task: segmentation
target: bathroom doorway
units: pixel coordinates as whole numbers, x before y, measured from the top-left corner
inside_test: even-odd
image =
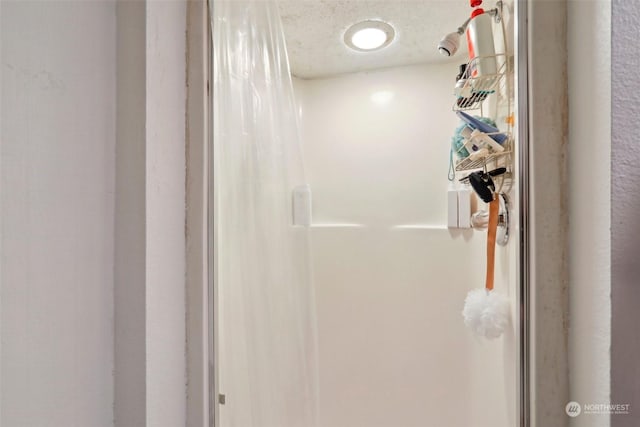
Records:
[[[213,139],[210,149],[210,307],[211,413],[216,427],[495,426],[528,425],[528,305],[526,212],[521,208],[527,197],[526,141],[518,80],[522,78],[518,48],[524,11],[514,2],[486,2],[481,6],[492,29],[494,52],[470,57],[466,31],[478,13],[465,2],[367,2],[345,1],[301,2],[212,2],[213,68]],[[495,249],[493,289],[508,299],[507,322],[496,336],[484,337],[462,313],[469,293],[487,286],[489,209],[476,188],[466,184],[474,171],[480,178],[490,176],[500,207]],[[467,121],[477,117],[487,118],[487,148],[474,144],[463,130],[483,130]],[[375,35],[368,41],[361,29]]]

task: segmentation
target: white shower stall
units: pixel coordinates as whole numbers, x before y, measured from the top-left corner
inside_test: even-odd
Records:
[[[518,421],[518,233],[497,250],[495,287],[509,297],[511,322],[501,338],[492,341],[477,336],[463,324],[462,310],[468,291],[485,286],[487,230],[447,227],[447,195],[451,138],[460,121],[452,109],[456,74],[466,52],[455,60],[393,62],[322,73],[322,49],[287,33],[303,13],[287,14],[286,4],[279,10],[263,2],[214,2],[214,116],[213,167],[216,275],[214,279],[217,392],[216,414],[220,427],[300,427],[310,422],[322,427],[514,426]],[[292,225],[292,190],[308,184],[312,201],[309,225]],[[331,20],[353,14],[354,2],[329,2]],[[517,185],[512,182],[507,190],[511,203],[512,230],[517,228]],[[380,18],[394,6],[370,3],[368,14]],[[513,37],[512,9],[506,4],[503,14],[508,38]],[[439,32],[446,33],[459,22],[438,23]],[[449,3],[427,2],[435,14]],[[355,52],[353,63],[369,61],[365,53]],[[282,276],[282,272],[293,268],[298,274]],[[478,199],[477,210],[488,208]],[[271,276],[287,277],[271,283]],[[429,48],[435,49],[436,40],[429,40]]]
[[[407,66],[312,80],[296,79],[294,85],[300,103],[303,154],[313,198],[313,219],[311,230],[312,265],[318,317],[319,359],[320,425],[337,427],[376,426],[509,426],[515,424],[516,356],[515,328],[495,342],[477,338],[464,325],[461,312],[467,291],[484,285],[486,242],[486,231],[446,228],[446,199],[449,140],[459,121],[450,108],[453,63]],[[515,296],[515,264],[513,248],[508,246],[499,250],[497,287]]]

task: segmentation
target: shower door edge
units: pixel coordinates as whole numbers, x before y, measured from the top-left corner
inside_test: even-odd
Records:
[[[518,347],[517,351],[518,369],[518,401],[517,405],[518,423],[520,427],[530,427],[530,308],[530,262],[529,211],[529,157],[529,80],[528,71],[529,63],[528,10],[529,0],[515,0],[516,23],[517,85],[516,91],[518,115],[517,120],[518,125],[519,225],[519,249],[517,299],[519,319],[518,326]]]
[[[211,102],[208,89],[211,71],[211,34],[207,0],[188,1],[186,14],[185,55],[186,67],[185,80],[186,90],[185,139],[185,219],[184,230],[186,241],[185,257],[186,265],[185,283],[186,325],[185,351],[187,363],[185,374],[185,391],[187,399],[185,411],[185,427],[213,427],[210,421],[211,395],[210,381],[211,369],[211,304],[209,300],[210,290],[211,244],[209,212],[209,186],[208,156],[211,134]]]
[[[208,326],[209,330],[208,337],[208,388],[209,392],[208,413],[208,427],[219,427],[219,413],[218,409],[219,396],[218,373],[218,334],[216,328],[218,322],[217,295],[218,285],[217,281],[218,263],[216,242],[217,228],[217,222],[215,213],[216,203],[214,158],[213,117],[213,28],[213,0],[204,0],[206,4],[207,18],[208,23],[207,28],[207,91],[208,121],[207,148],[207,193],[208,201],[207,206],[208,266]]]

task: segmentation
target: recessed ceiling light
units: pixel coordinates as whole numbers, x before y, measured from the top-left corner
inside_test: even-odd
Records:
[[[358,51],[371,51],[380,49],[390,44],[394,38],[395,34],[393,27],[385,22],[369,20],[357,23],[350,27],[346,32],[344,36],[344,42],[351,48]]]

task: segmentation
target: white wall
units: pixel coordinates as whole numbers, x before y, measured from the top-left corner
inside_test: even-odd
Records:
[[[446,223],[446,191],[450,138],[459,121],[451,109],[453,103],[452,88],[457,72],[456,64],[436,67],[407,67],[385,71],[346,75],[338,78],[301,81],[304,106],[302,119],[303,147],[308,178],[313,188],[314,208],[314,223],[363,223],[381,225],[420,224],[441,225]]]
[[[515,426],[516,383],[515,344],[513,329],[498,341],[488,342],[477,339],[464,327],[461,312],[467,291],[484,286],[486,234],[478,231],[449,231],[446,227],[446,188],[450,138],[459,121],[451,110],[457,64],[404,67],[318,80],[294,80],[301,107],[303,150],[307,176],[313,192],[312,252],[318,316],[320,359],[320,410],[322,427],[371,427],[440,425],[450,427]],[[498,248],[496,287],[510,294],[515,303],[514,281],[507,280],[515,274],[511,248]]]
[[[0,424],[4,427],[105,427],[113,425],[113,293],[115,106],[115,2],[21,2],[1,1],[0,8],[2,94],[1,159],[2,178],[0,182],[2,230],[1,287],[1,409]]]
[[[0,424],[4,427],[102,427],[115,425],[169,427],[184,425],[186,416],[185,359],[185,85],[186,2],[129,2],[124,6],[112,1],[80,2],[0,2],[2,55],[1,214],[1,371],[2,379]]]
[[[185,425],[186,415],[185,296],[185,182],[186,65],[186,1],[148,1],[147,6],[147,68],[146,135],[147,140],[146,159],[146,268],[147,288],[146,292],[147,410],[147,427],[176,427]]]
[[[610,37],[611,33],[611,4],[609,0],[588,1],[573,0],[568,2],[569,102],[569,167],[570,297],[569,342],[570,384],[570,399],[582,403],[610,403],[611,295],[610,181],[611,131],[611,71]],[[609,416],[589,414],[571,420],[573,425],[583,427],[605,427],[609,425]]]
[[[186,45],[186,1],[157,1],[135,2],[118,2],[118,92],[116,212],[115,349],[115,425],[119,427],[171,427],[184,425],[186,418],[185,292],[185,119],[186,97],[185,53]]]
[[[640,128],[637,118],[640,114],[640,103],[635,94],[639,88],[638,80],[633,78],[633,71],[637,66],[637,59],[640,54],[640,45],[634,41],[637,37],[637,29],[640,22],[640,3],[614,0],[611,5],[611,36],[612,40],[611,65],[611,131],[612,143],[611,159],[611,322],[611,403],[631,404],[631,414],[612,416],[611,423],[612,427],[631,427],[637,424],[640,399],[640,366],[638,355],[640,351],[640,338],[637,331],[640,315],[638,308],[640,300],[640,290],[638,286],[640,241],[637,232],[640,228],[640,200],[637,190],[640,186],[640,172],[638,165],[640,154],[637,150],[637,138]]]

